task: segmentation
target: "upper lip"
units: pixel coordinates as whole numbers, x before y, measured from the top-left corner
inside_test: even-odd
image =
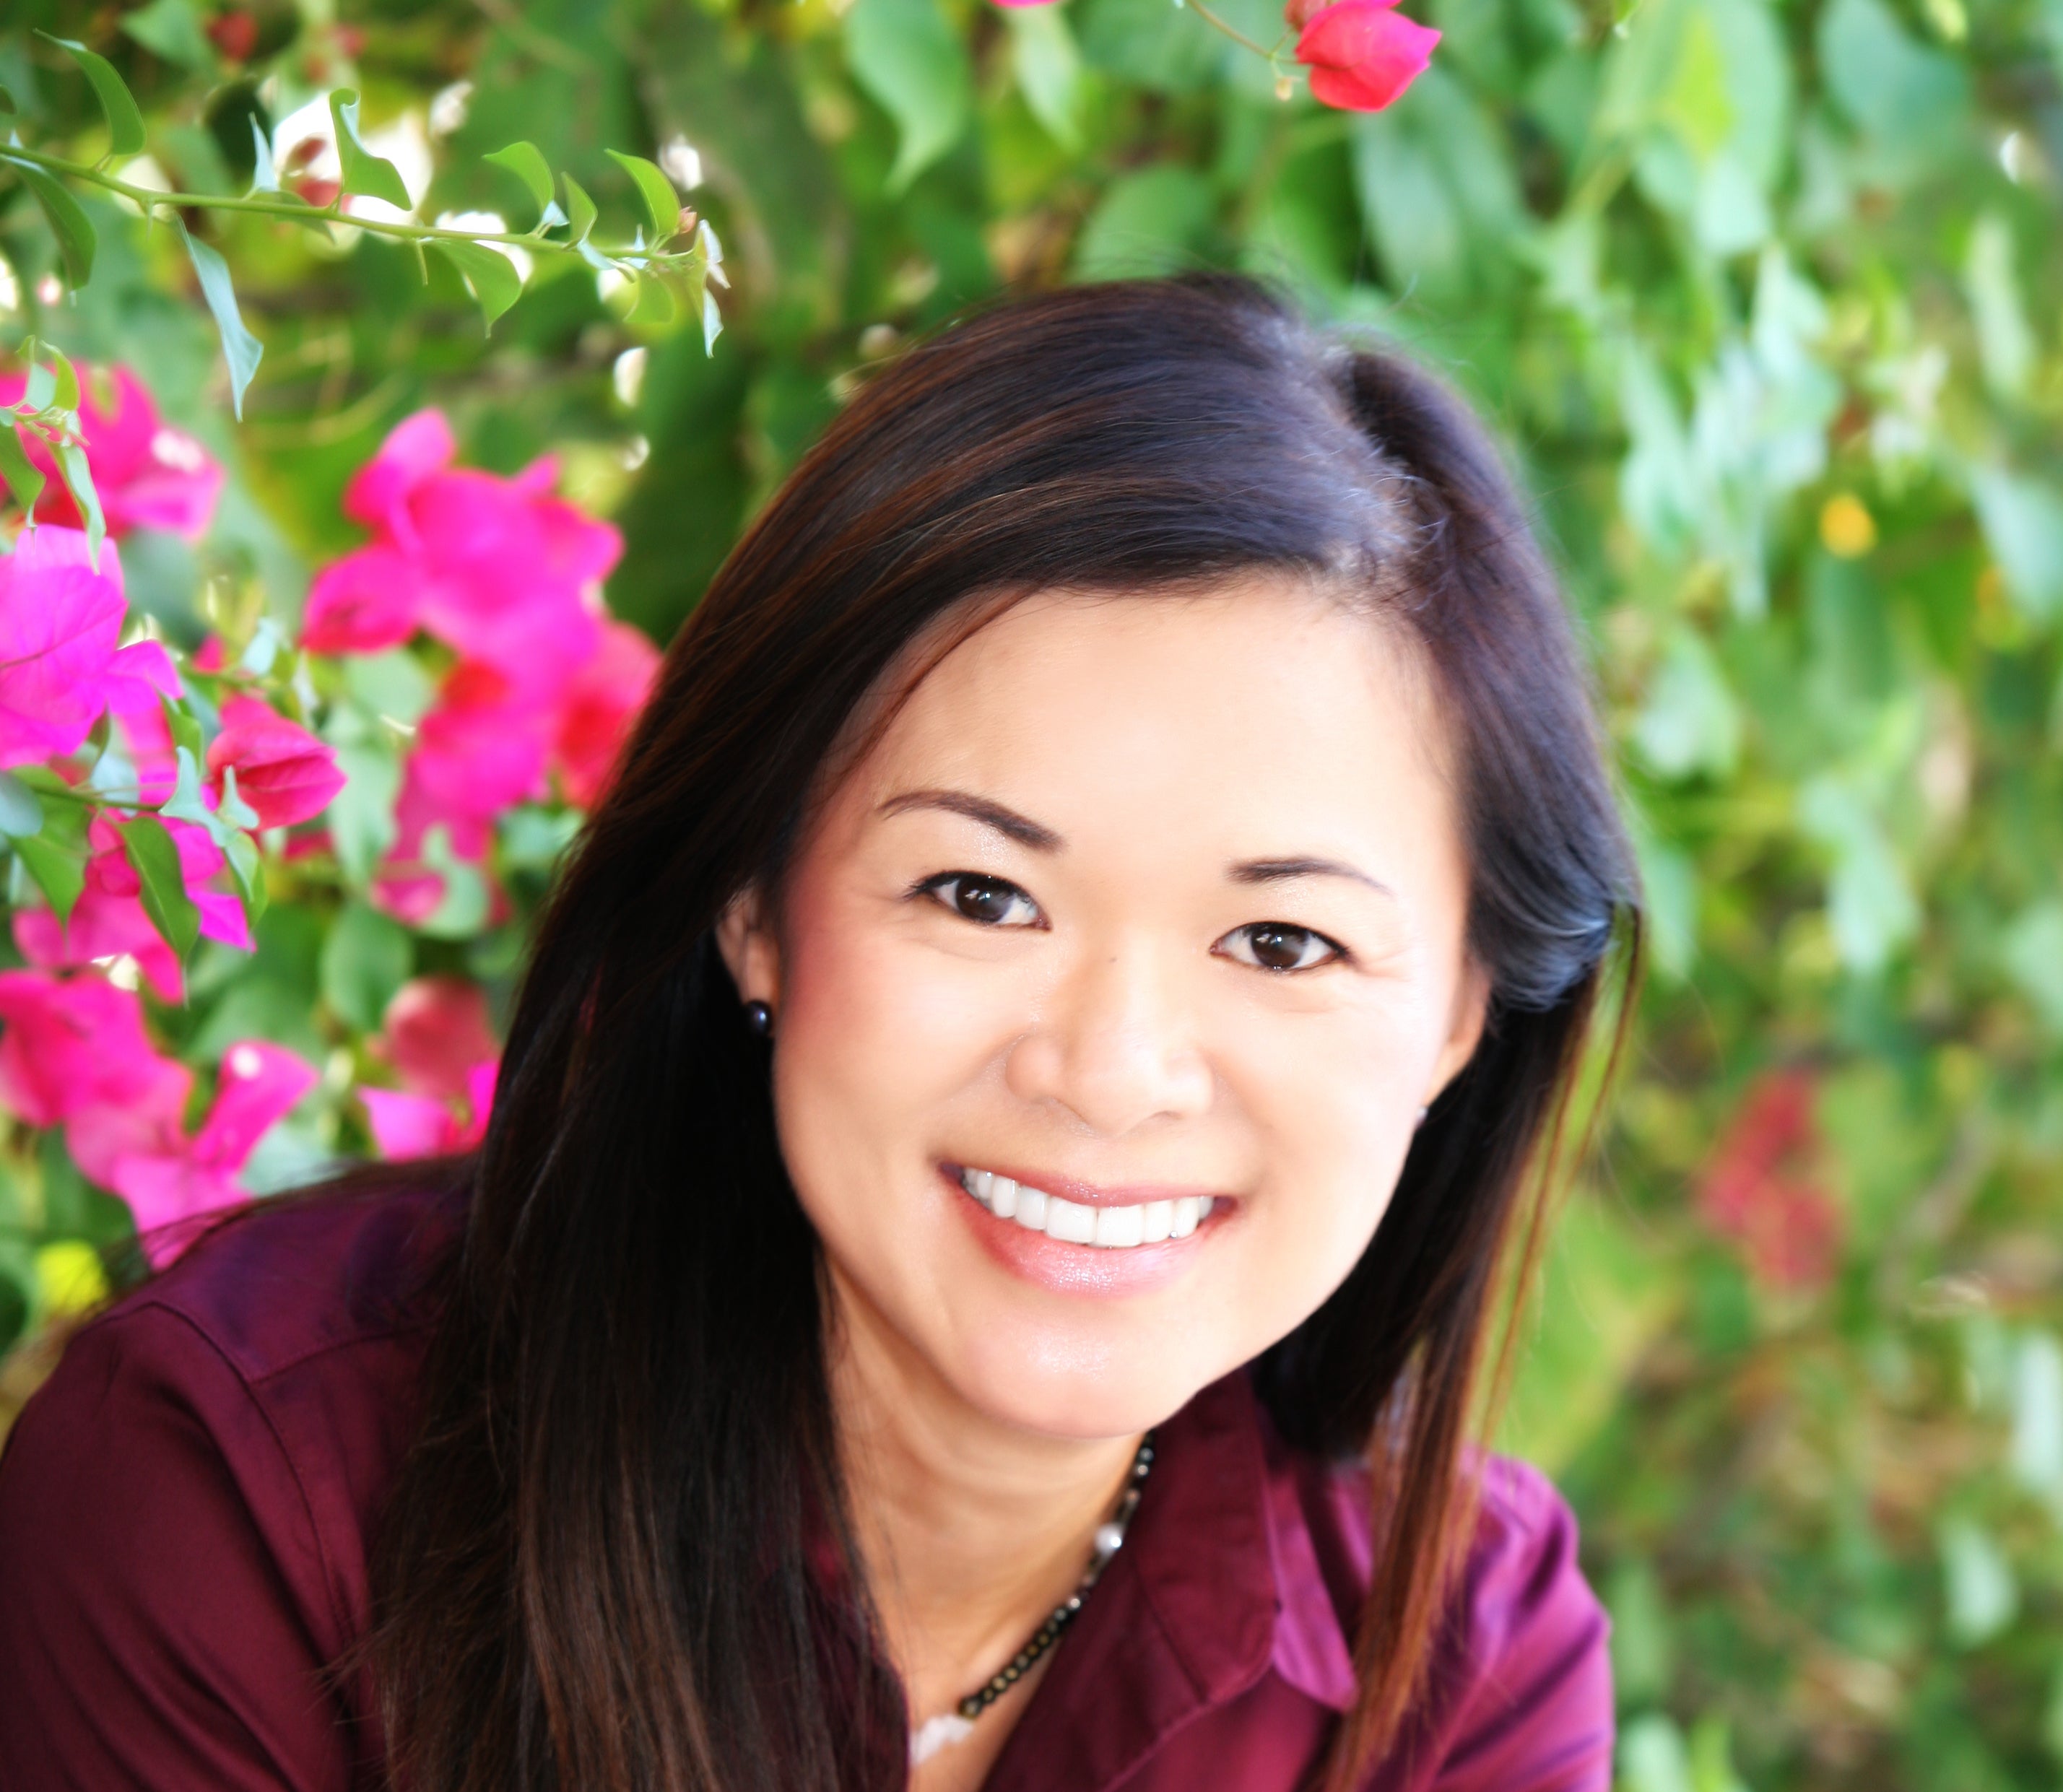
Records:
[[[1235,1199],[1219,1189],[1193,1185],[1143,1183],[1102,1186],[1054,1171],[1042,1171],[992,1161],[968,1160],[951,1165],[953,1170],[983,1170],[1079,1205],[1088,1207],[1115,1207],[1207,1196],[1220,1200]]]

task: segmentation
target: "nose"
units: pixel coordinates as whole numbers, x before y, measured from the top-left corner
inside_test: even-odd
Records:
[[[1009,1087],[1020,1099],[1060,1106],[1101,1137],[1121,1138],[1152,1122],[1195,1117],[1207,1110],[1212,1099],[1213,1075],[1198,1038],[1193,1002],[1185,998],[1184,978],[1166,950],[1144,941],[1088,955],[1052,989],[1040,1017],[1013,1047],[1006,1067]]]

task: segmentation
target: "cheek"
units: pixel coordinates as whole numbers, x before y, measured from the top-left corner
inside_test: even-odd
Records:
[[[1013,1031],[1011,994],[1002,974],[918,949],[879,918],[833,902],[807,901],[794,906],[811,919],[790,927],[782,939],[783,977],[775,1061],[782,1135],[798,1187],[807,1195],[891,1163],[907,1170],[939,1144],[929,1134],[942,1109],[992,1071]]]
[[[1309,1016],[1249,1033],[1228,1075],[1233,1093],[1256,1127],[1265,1163],[1264,1190],[1274,1247],[1259,1280],[1274,1279],[1292,1306],[1314,1307],[1349,1272],[1385,1211],[1415,1132],[1418,1107],[1439,1050],[1425,1016],[1398,1002],[1314,1023]]]

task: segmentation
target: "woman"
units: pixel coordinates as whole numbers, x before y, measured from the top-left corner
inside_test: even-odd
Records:
[[[913,352],[863,390],[752,528],[689,625],[542,924],[478,1159],[271,1206],[235,1222],[77,1338],[0,1465],[0,1757],[20,1786],[798,1790],[1578,1789],[1607,1786],[1611,1721],[1602,1618],[1575,1569],[1568,1514],[1538,1476],[1463,1446],[1502,1254],[1562,1111],[1615,940],[1631,940],[1635,884],[1562,610],[1492,452],[1457,403],[1399,362],[1327,343],[1249,283],[1204,279],[1084,287],[995,310]]]

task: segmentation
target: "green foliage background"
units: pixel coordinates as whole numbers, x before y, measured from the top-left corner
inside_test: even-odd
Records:
[[[1274,98],[1270,71],[1164,0],[1088,0],[1009,14],[967,0],[263,0],[247,66],[222,61],[199,28],[227,7],[12,0],[0,74],[41,137],[90,155],[102,129],[84,82],[26,26],[78,32],[119,63],[151,118],[153,155],[183,188],[239,192],[250,177],[247,118],[353,83],[374,130],[472,83],[421,215],[488,207],[529,222],[521,187],[479,156],[523,136],[628,224],[635,195],[603,151],[691,143],[734,283],[713,355],[696,328],[629,324],[569,259],[548,264],[490,339],[450,271],[371,238],[336,250],[283,225],[211,225],[266,353],[240,428],[177,239],[94,200],[103,266],[76,303],[38,297],[54,251],[19,187],[0,187],[0,243],[21,291],[6,328],[142,370],[166,410],[232,465],[224,515],[202,550],[143,537],[124,552],[140,601],[171,617],[227,578],[290,617],[312,564],[353,540],[336,508],[344,480],[410,408],[445,405],[475,463],[505,470],[557,447],[575,494],[627,532],[613,605],[664,640],[759,503],[874,360],[974,302],[1050,282],[1218,264],[1256,270],[1444,368],[1497,423],[1535,498],[1593,650],[1650,880],[1655,965],[1627,1083],[1594,1173],[1562,1223],[1506,1430],[1578,1502],[1590,1569],[1614,1610],[1629,1792],[1958,1791],[2063,1785],[2063,0],[1430,0],[1445,39],[1431,71],[1388,114],[1361,118]],[[1753,1079],[1779,1066],[1812,1077],[1820,1139],[1809,1173],[1843,1215],[1838,1262],[1824,1279],[1760,1276],[1699,1217],[1705,1171]],[[279,909],[255,959],[199,986],[196,1027],[228,1003],[292,1042],[317,1000],[317,954]],[[97,1195],[54,1184],[36,1236],[103,1239],[122,1222]],[[1278,29],[1265,0],[1225,0],[1227,18],[1267,42]]]

